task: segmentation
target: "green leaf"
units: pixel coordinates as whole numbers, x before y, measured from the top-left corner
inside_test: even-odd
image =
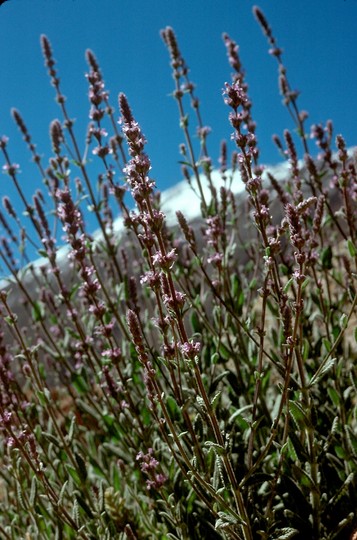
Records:
[[[74,387],[77,391],[80,396],[89,392],[89,387],[85,379],[82,375],[75,373],[72,376],[71,380]]]
[[[141,418],[145,426],[149,426],[151,424],[152,420],[152,416],[150,411],[148,408],[148,407],[143,406],[141,410]]]
[[[250,281],[249,286],[249,290],[256,290],[257,284],[257,280],[258,279],[254,278]]]
[[[36,499],[37,495],[37,481],[36,476],[34,476],[32,477],[30,495],[29,502],[31,507],[33,507],[35,504]]]
[[[309,459],[309,457],[297,433],[293,430],[291,430],[288,439],[289,449],[290,451],[290,445],[294,446],[293,447],[293,452],[297,455],[297,459],[301,462],[305,461]]]
[[[215,389],[220,381],[227,376],[230,372],[229,370],[226,370],[222,372],[214,378],[211,384],[213,390],[214,389]]]
[[[291,277],[287,282],[283,289],[284,292],[286,293],[290,288],[294,281],[293,277],[292,279]]]
[[[83,498],[78,494],[76,494],[76,499],[78,502],[78,503],[88,516],[88,517],[92,519],[94,517],[92,512],[90,508],[86,502],[84,498]]]
[[[356,436],[353,432],[351,428],[350,430],[347,426],[346,432],[347,442],[348,440],[348,445],[354,457],[357,457],[357,440]]]
[[[348,318],[346,314],[344,313],[343,313],[340,318],[340,326],[343,330],[344,329],[347,327],[348,322]]]
[[[310,420],[306,414],[300,403],[299,403],[295,401],[289,400],[289,410],[292,417],[295,423],[299,428],[304,430],[310,428],[314,427],[311,424]]]
[[[303,341],[303,359],[305,362],[308,358],[310,350],[310,344],[308,339],[304,338]]]
[[[340,396],[336,390],[336,389],[330,386],[327,388],[327,392],[331,400],[336,407],[338,407],[340,404]]]
[[[48,258],[48,254],[46,250],[42,249],[39,249],[38,252],[39,255],[44,258]]]
[[[287,443],[287,453],[292,460],[294,461],[298,461],[298,456],[292,441],[290,437],[289,436]]]
[[[93,458],[92,459],[91,457],[90,462],[92,469],[96,476],[97,476],[100,478],[106,479],[107,477],[107,472],[105,471],[103,471],[103,467]]]
[[[332,347],[331,343],[327,338],[323,338],[322,341],[324,345],[327,352],[330,352],[331,351],[331,347]]]
[[[287,275],[289,274],[289,269],[286,265],[282,264],[279,264],[279,272],[281,272],[281,274],[286,276]]]
[[[185,116],[181,116],[180,121],[180,128],[184,129],[184,128],[188,127],[189,122],[189,118],[188,115],[183,115]]]
[[[71,420],[71,421],[67,437],[67,442],[70,443],[71,443],[73,439],[75,426],[76,424],[76,419],[74,415]]]
[[[78,284],[74,285],[71,289],[69,295],[69,297],[72,301],[75,297],[77,292],[80,287],[80,284]]]
[[[341,459],[346,460],[348,457],[348,455],[342,446],[336,445],[334,448],[336,455]]]
[[[350,239],[348,240],[347,241],[348,249],[351,256],[352,257],[356,257],[357,253],[357,250],[352,241]]]
[[[97,497],[97,510],[101,513],[105,511],[105,496],[104,483],[102,480],[99,485],[99,491]]]
[[[77,453],[75,453],[75,459],[77,463],[78,467],[78,471],[81,479],[83,483],[87,478],[87,471],[85,462],[81,455]]]
[[[277,530],[271,538],[271,540],[289,540],[298,534],[299,532],[298,530],[288,527],[289,528],[284,528]]]
[[[326,362],[322,363],[318,370],[316,372],[311,379],[310,382],[309,386],[311,387],[320,381],[323,376],[335,365],[336,358],[328,358]]]
[[[339,426],[339,418],[340,417],[336,416],[333,421],[330,432],[329,433],[327,437],[323,446],[323,450],[326,455],[333,438],[338,430]]]
[[[221,456],[225,454],[226,452],[225,448],[218,444],[211,441],[206,441],[204,444],[204,446],[208,447],[213,449],[217,455]]]
[[[41,391],[37,391],[36,394],[38,399],[41,406],[46,407],[47,402],[46,398],[44,394],[45,393]]]
[[[176,401],[172,396],[168,396],[166,400],[166,405],[171,419],[178,422],[182,421],[182,413]]]
[[[32,306],[32,319],[36,322],[42,321],[44,318],[45,311],[44,308],[44,304],[41,302],[37,302],[35,301]]]
[[[192,311],[191,318],[191,325],[194,332],[196,333],[200,332],[202,327],[201,326],[199,318],[196,311]]]
[[[243,485],[248,487],[257,486],[261,487],[264,482],[268,482],[272,481],[273,476],[271,474],[260,472],[258,472],[247,478],[249,479]]]
[[[116,456],[122,459],[123,459],[123,452],[122,452],[120,447],[117,445],[110,443],[103,442],[102,447],[112,453]]]
[[[78,528],[79,528],[80,520],[78,504],[78,502],[76,498],[74,500],[72,512],[72,517],[74,520]]]
[[[17,320],[17,316],[15,314],[12,316],[5,316],[4,319],[9,326],[13,326]]]
[[[247,405],[237,410],[229,417],[228,424],[235,422],[239,425],[240,429],[243,431],[247,430],[250,426],[248,421],[244,418],[243,413],[248,410],[252,409],[252,405]]]
[[[16,489],[17,501],[24,511],[27,512],[27,509],[23,499],[21,486],[19,482],[17,480],[16,485]]]
[[[43,437],[49,441],[49,442],[53,443],[56,448],[61,448],[62,446],[62,444],[58,437],[55,436],[48,432],[42,432]]]
[[[350,485],[354,478],[354,474],[353,472],[349,474],[349,475],[344,482],[340,488],[337,492],[328,503],[328,507],[330,508],[334,506],[342,497],[343,495],[347,494]]]
[[[77,486],[80,487],[82,486],[82,482],[79,474],[75,468],[70,465],[67,464],[66,467],[69,474],[72,478]]]
[[[218,514],[219,518],[216,520],[215,525],[215,529],[220,530],[218,529],[223,529],[227,527],[229,527],[238,523],[244,523],[243,519],[238,516],[236,517],[231,515],[224,512],[218,512]]]
[[[67,480],[66,480],[62,487],[58,498],[58,503],[57,501],[58,506],[61,506],[63,504],[63,500],[67,487],[69,481]]]
[[[241,315],[245,299],[244,293],[241,286],[241,283],[237,274],[233,274],[231,277],[231,291],[232,297],[235,301],[236,303],[237,315]]]
[[[322,252],[321,259],[323,269],[327,269],[328,270],[332,269],[332,249],[330,245],[325,248],[324,248]]]
[[[224,360],[228,360],[231,358],[231,354],[228,348],[222,343],[221,342],[219,349],[219,353]]]
[[[317,489],[310,475],[305,472],[307,471],[305,471],[296,465],[294,463],[292,466],[295,476],[298,481],[298,484],[301,486],[307,487],[309,490],[317,492]]]
[[[86,403],[84,400],[78,399],[77,403],[79,410],[88,414],[92,417],[96,419],[97,421],[101,421],[101,418],[97,412],[95,408]]]
[[[221,395],[222,392],[220,391],[218,391],[214,396],[211,401],[211,405],[213,410],[215,410],[217,407],[219,403],[219,399]]]
[[[108,428],[111,428],[113,425],[115,421],[114,417],[108,414],[103,414],[102,418],[105,424]]]

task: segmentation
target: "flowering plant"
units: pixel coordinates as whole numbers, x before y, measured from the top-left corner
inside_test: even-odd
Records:
[[[254,13],[266,36],[279,66],[280,92],[295,123],[297,135],[273,136],[289,167],[282,183],[259,163],[259,149],[249,92],[236,43],[225,33],[223,37],[232,74],[223,91],[234,149],[228,164],[228,144],[222,143],[219,163],[220,189],[216,187],[207,141],[210,129],[202,123],[198,99],[174,32],[169,26],[161,34],[170,56],[181,125],[185,140],[181,147],[184,175],[201,204],[199,225],[188,222],[183,211],[177,211],[177,228],[168,227],[156,186],[150,175],[151,161],[145,150],[146,139],[125,95],[119,94],[119,123],[94,54],[87,50],[90,118],[83,154],[75,136],[74,123],[68,114],[49,40],[42,36],[42,50],[63,119],[52,121],[50,132],[53,154],[46,169],[19,111],[12,113],[44,181],[49,197],[38,189],[29,204],[19,182],[19,166],[11,161],[7,137],[0,137],[3,171],[13,181],[25,210],[28,224],[19,217],[9,198],[4,196],[0,220],[5,233],[1,239],[0,257],[6,271],[1,292],[0,375],[0,534],[3,539],[213,539],[343,539],[352,533],[357,524],[356,348],[357,184],[356,164],[341,135],[336,136],[337,152],[333,152],[333,123],[306,129],[307,114],[298,108],[298,92],[291,89],[281,51],[263,13],[256,7]],[[84,205],[88,203],[101,231],[95,238],[87,231]],[[199,155],[188,124],[187,97],[197,120]],[[97,192],[91,179],[89,151],[100,170]],[[26,254],[29,244],[37,248],[43,262],[36,266]],[[245,196],[234,197],[234,184],[239,176],[245,186]],[[118,235],[114,215],[120,211],[126,229]],[[309,138],[317,144],[320,153],[316,161],[311,155]],[[57,247],[59,225],[64,233],[66,249]],[[19,267],[15,246],[26,266]],[[302,146],[303,160],[298,160],[298,145]]]

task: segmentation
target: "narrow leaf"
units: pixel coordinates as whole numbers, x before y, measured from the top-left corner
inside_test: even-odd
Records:
[[[351,256],[351,257],[355,257],[357,254],[357,250],[352,241],[351,240],[347,240],[348,248],[349,252]]]
[[[310,385],[310,387],[314,385],[321,380],[322,377],[334,366],[336,359],[337,358],[328,358],[326,362],[322,363],[310,381],[309,387]]]

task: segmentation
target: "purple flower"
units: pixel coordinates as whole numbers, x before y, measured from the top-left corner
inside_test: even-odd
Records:
[[[11,164],[6,164],[2,166],[2,171],[10,175],[14,175],[19,170],[20,166],[19,164],[15,163]]]
[[[228,34],[224,33],[222,37],[225,44],[227,50],[227,54],[229,63],[234,70],[238,73],[241,72],[241,63],[239,57],[239,46],[232,40]]]
[[[69,190],[68,189],[62,190],[57,189],[56,193],[56,197],[59,201],[57,209],[57,213],[63,224],[63,230],[70,236],[75,236],[79,229],[83,226],[81,213],[74,203]]]
[[[240,82],[236,82],[231,85],[226,82],[225,87],[222,92],[225,97],[224,100],[225,104],[231,107],[236,111],[239,107],[247,102],[247,97],[245,91]]]
[[[12,437],[7,437],[6,439],[6,443],[7,447],[10,447],[8,448],[14,447],[16,442],[14,438]]]
[[[167,478],[164,474],[156,472],[156,470],[159,466],[159,462],[154,458],[153,453],[153,449],[149,447],[147,454],[144,454],[141,450],[136,457],[136,461],[140,461],[140,470],[144,473],[149,477],[146,483],[148,490],[153,489],[160,489],[167,480]]]
[[[94,314],[97,318],[101,318],[105,314],[106,310],[104,302],[98,302],[95,304],[91,304],[89,307],[89,311]],[[98,283],[93,283],[91,289],[89,285],[85,284],[84,283],[83,288],[86,286],[85,291],[86,294],[92,294],[96,292],[99,288],[100,287]]]
[[[253,12],[257,20],[261,26],[264,33],[268,38],[271,44],[272,44],[276,43],[273,37],[271,29],[263,13],[258,6],[254,6],[253,8]]]
[[[0,139],[0,147],[1,149],[5,148],[8,142],[9,138],[7,136],[3,135]]]
[[[159,473],[154,475],[154,479],[153,480],[149,480],[149,478],[146,482],[147,488],[149,490],[153,489],[156,490],[160,489],[167,480],[167,477],[163,474]]]
[[[171,269],[173,265],[177,258],[177,256],[175,248],[174,247],[171,251],[166,254],[164,254],[159,251],[152,256],[152,260],[153,264],[158,266],[162,268],[163,270],[167,270]]]
[[[55,154],[58,155],[60,154],[60,147],[64,142],[64,137],[62,128],[61,124],[59,120],[54,120],[51,122],[50,129],[50,135],[52,143],[52,148]]]
[[[155,272],[150,270],[141,276],[140,281],[141,284],[147,284],[150,288],[154,288],[158,286],[160,282],[160,276],[158,272]]]
[[[112,152],[112,149],[108,146],[107,145],[103,146],[99,145],[95,147],[94,147],[92,151],[93,155],[97,155],[101,158],[103,158],[109,154],[113,153]]]
[[[122,352],[120,348],[119,347],[115,347],[113,348],[107,349],[102,352],[102,356],[111,360],[114,364],[122,359]]]
[[[183,355],[188,358],[190,359],[194,359],[199,353],[201,349],[201,344],[198,342],[191,341],[189,342],[185,342],[180,345],[180,349]]]
[[[127,312],[127,321],[130,332],[137,352],[139,356],[141,361],[146,365],[148,358],[145,348],[142,335],[140,326],[139,321],[135,312],[129,309]]]
[[[297,284],[300,285],[305,281],[306,277],[305,275],[300,272],[300,271],[297,270],[293,272],[293,277]]]
[[[221,266],[223,259],[224,258],[222,253],[215,253],[215,254],[207,259],[208,263],[212,263],[218,266],[219,267]]]
[[[182,310],[183,306],[184,306],[185,302],[186,295],[183,293],[179,291],[175,291],[175,298],[174,298],[170,295],[165,294],[163,295],[163,299],[164,303],[168,309],[174,310],[176,312]]]
[[[12,412],[5,410],[2,415],[2,421],[5,426],[11,424],[12,416]]]
[[[212,131],[210,127],[208,126],[197,127],[197,134],[200,139],[206,139],[207,137],[211,132]]]
[[[268,52],[270,55],[278,57],[282,55],[283,51],[281,48],[277,47],[272,47],[274,48],[270,48]]]

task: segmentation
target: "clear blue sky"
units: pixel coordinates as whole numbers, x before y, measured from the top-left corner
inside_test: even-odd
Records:
[[[82,141],[88,121],[87,83],[84,77],[87,67],[83,52],[88,48],[92,49],[100,64],[114,107],[120,91],[124,91],[149,141],[148,149],[153,165],[152,174],[161,190],[181,180],[178,146],[183,139],[178,122],[176,103],[169,95],[173,87],[168,55],[158,32],[167,25],[173,26],[178,37],[181,50],[191,70],[191,78],[196,84],[204,123],[211,126],[213,131],[208,140],[210,154],[217,161],[221,138],[229,139],[231,131],[221,93],[224,82],[230,80],[230,70],[221,36],[225,31],[238,42],[250,90],[263,162],[274,163],[280,159],[271,140],[271,135],[293,127],[278,92],[276,62],[268,54],[266,40],[252,15],[252,2],[245,0],[84,0],[9,0],[0,7],[0,133],[10,137],[9,149],[13,161],[21,164],[21,180],[31,193],[41,182],[32,165],[20,135],[10,116],[10,107],[16,107],[20,110],[42,155],[47,159],[49,152],[48,127],[51,120],[60,115],[44,66],[39,41],[40,34],[45,33],[51,41],[70,115],[77,119],[75,130]],[[357,49],[357,0],[318,0],[312,1],[263,0],[255,2],[264,10],[279,44],[285,51],[284,58],[292,86],[301,90],[300,107],[310,112],[309,124],[333,119],[337,133],[343,133],[349,146],[356,143]],[[3,176],[0,194],[12,193],[7,178]]]

